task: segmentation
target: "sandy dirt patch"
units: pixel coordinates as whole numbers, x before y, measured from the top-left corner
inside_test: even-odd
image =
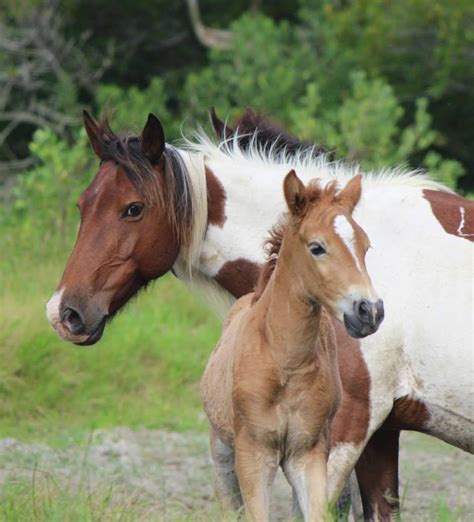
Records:
[[[37,480],[46,476],[72,490],[86,484],[89,489],[109,487],[115,497],[133,496],[135,503],[141,502],[150,507],[150,519],[163,520],[174,520],[180,515],[194,513],[204,517],[215,504],[212,482],[212,471],[206,435],[193,433],[175,433],[151,430],[133,431],[127,428],[117,428],[110,430],[98,430],[92,434],[89,440],[80,445],[74,444],[58,449],[42,443],[24,443],[11,439],[0,440],[0,485],[15,482],[33,483],[33,475]],[[401,469],[401,493],[403,497],[403,519],[409,521],[436,520],[440,503],[444,502],[454,515],[453,520],[466,521],[474,520],[474,457],[433,439],[419,434],[405,433],[402,438]],[[272,503],[273,520],[286,520],[290,512],[291,497],[288,485],[280,473],[275,484]]]

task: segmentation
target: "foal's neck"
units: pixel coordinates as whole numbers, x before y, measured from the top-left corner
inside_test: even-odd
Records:
[[[266,308],[265,319],[265,329],[269,343],[269,347],[281,367],[291,371],[313,363],[318,344],[317,343],[320,329],[321,311],[321,305],[314,302],[306,292],[300,276],[295,269],[291,250],[283,244],[279,256],[275,270],[262,297],[262,305]]]

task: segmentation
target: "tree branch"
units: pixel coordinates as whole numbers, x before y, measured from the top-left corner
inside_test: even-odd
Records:
[[[201,18],[198,0],[186,0],[190,19],[195,35],[201,44],[209,48],[213,48],[223,50],[227,50],[231,48],[232,32],[228,30],[219,30],[210,28],[204,25]]]

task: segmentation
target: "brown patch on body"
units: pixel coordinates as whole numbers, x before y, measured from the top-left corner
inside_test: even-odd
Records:
[[[260,269],[259,265],[243,258],[237,258],[239,259],[225,263],[214,278],[218,283],[235,297],[238,298],[248,293],[252,292],[258,279]]]
[[[208,199],[208,223],[222,228],[226,220],[225,210],[226,194],[222,185],[210,168],[206,166],[205,171],[207,189]]]
[[[426,423],[430,417],[428,410],[423,402],[407,396],[395,400],[392,410],[384,423],[383,428],[392,429],[417,430],[422,432]]]
[[[424,197],[428,200],[434,215],[443,228],[447,233],[470,241],[474,241],[474,202],[453,194],[434,190],[423,190]]]
[[[338,361],[343,391],[341,404],[334,419],[332,427],[331,446],[345,442],[351,442],[357,444],[363,441],[366,436],[369,422],[370,394],[370,376],[365,362],[362,355],[359,341],[349,336],[341,323],[333,318],[333,324],[335,331],[338,350]]]

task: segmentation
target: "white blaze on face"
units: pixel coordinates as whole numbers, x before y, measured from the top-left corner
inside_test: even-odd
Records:
[[[49,321],[52,326],[56,328],[56,327],[60,322],[60,305],[62,297],[64,290],[64,288],[55,292],[48,302],[46,306],[46,314]]]
[[[335,232],[339,235],[353,257],[355,261],[357,267],[360,272],[362,271],[355,249],[354,244],[354,231],[353,227],[346,217],[342,215],[337,215],[334,220],[334,224]]]

